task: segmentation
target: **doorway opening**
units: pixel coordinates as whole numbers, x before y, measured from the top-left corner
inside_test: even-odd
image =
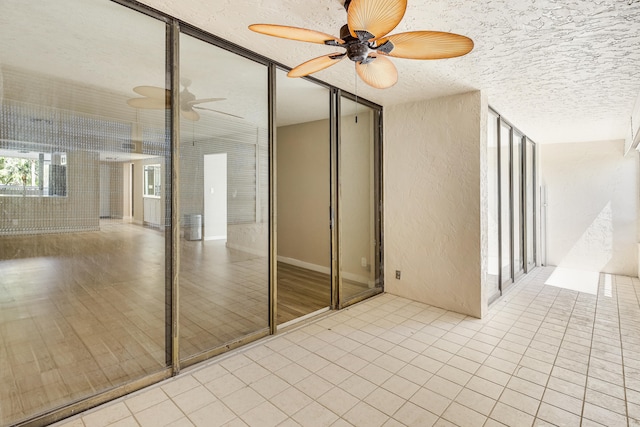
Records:
[[[332,237],[330,215],[331,209],[331,149],[330,90],[306,80],[288,79],[280,69],[277,74],[278,101],[277,106],[276,170],[277,184],[277,308],[276,324],[281,327],[328,309],[331,304],[332,281],[331,276],[332,254],[331,241]],[[305,97],[299,96],[304,91]]]

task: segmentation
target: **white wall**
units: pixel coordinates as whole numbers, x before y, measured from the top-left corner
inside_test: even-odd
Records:
[[[226,240],[227,236],[227,153],[220,153],[218,154],[210,154],[204,155],[204,197],[204,240]]]
[[[472,316],[481,317],[486,305],[482,290],[486,277],[486,163],[486,101],[479,91],[465,94],[394,106],[385,109],[384,177],[385,233],[385,288],[387,292]],[[395,270],[402,270],[401,280],[395,280]]]
[[[638,274],[637,255],[638,229],[637,223],[638,193],[637,152],[630,153],[627,157],[623,156],[624,141],[605,141],[562,144],[539,145],[541,184],[546,186],[547,196],[546,235],[547,265],[633,276]]]

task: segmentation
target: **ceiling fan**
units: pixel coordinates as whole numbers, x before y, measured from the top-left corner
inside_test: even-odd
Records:
[[[165,109],[169,107],[170,103],[170,90],[159,87],[151,86],[137,86],[132,90],[143,97],[127,99],[127,104],[135,108],[148,109]],[[187,79],[182,79],[181,82],[184,87],[179,96],[181,117],[193,121],[199,120],[200,116],[196,109],[211,111],[221,114],[239,118],[243,118],[242,117],[221,111],[199,106],[199,104],[218,101],[226,100],[226,98],[207,98],[197,99],[195,95],[188,90],[191,81]]]
[[[346,52],[337,52],[315,58],[301,64],[294,68],[288,73],[288,77],[302,77],[332,66],[346,57],[355,62],[355,68],[361,79],[371,86],[380,89],[393,86],[398,78],[396,67],[387,57],[415,59],[443,59],[465,55],[473,49],[473,41],[468,37],[451,33],[435,31],[416,31],[387,35],[402,21],[407,5],[407,0],[346,0],[344,6],[347,11],[347,24],[340,29],[340,38],[312,30],[288,26],[265,24],[255,24],[248,26],[252,31],[277,37],[346,48]]]

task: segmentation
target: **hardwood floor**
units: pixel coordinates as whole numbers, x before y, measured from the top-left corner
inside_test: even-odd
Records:
[[[35,414],[93,394],[161,369],[165,362],[164,337],[164,281],[163,236],[158,232],[127,224],[116,228],[106,227],[97,232],[0,237],[0,353],[0,425],[7,425]]]
[[[278,301],[277,310],[277,321],[279,325],[297,318],[329,306],[331,301],[331,279],[329,275],[305,269],[288,264],[278,262],[278,270],[277,274],[278,280],[277,297]]]
[[[34,415],[95,394],[163,369],[166,365],[165,237],[161,231],[119,221],[102,221],[100,231],[93,232],[18,236],[0,236],[0,425],[9,425]],[[180,296],[180,338],[182,358],[216,347],[255,331],[268,327],[268,258],[225,248],[224,242],[183,242],[181,246]]]
[[[277,321],[279,325],[324,308],[330,306],[331,279],[329,275],[283,263],[278,261],[278,282],[277,295],[278,299],[277,312]],[[343,279],[343,292],[350,298],[370,289],[367,285],[353,281]]]

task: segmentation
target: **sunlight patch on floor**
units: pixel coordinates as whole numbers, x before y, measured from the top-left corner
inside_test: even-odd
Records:
[[[599,273],[597,272],[557,267],[544,284],[547,285],[596,295],[598,290]]]

